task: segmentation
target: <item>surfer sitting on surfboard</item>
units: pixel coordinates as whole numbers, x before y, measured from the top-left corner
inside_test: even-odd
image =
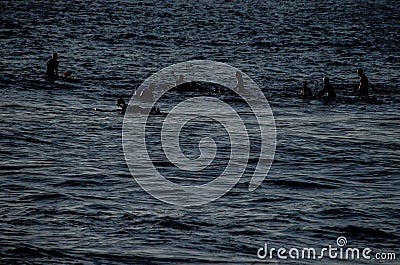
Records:
[[[299,95],[300,98],[305,99],[311,99],[313,96],[313,94],[311,90],[308,86],[306,81],[304,81],[301,83],[302,87]]]
[[[360,78],[360,82],[359,85],[355,90],[354,88],[353,93],[354,95],[363,96],[368,96],[368,79],[366,75],[364,74],[363,69],[359,69],[358,68],[357,73]]]
[[[46,74],[49,79],[56,79],[59,77],[58,70],[59,63],[57,60],[58,56],[56,52],[54,52],[51,54],[51,58],[47,61],[47,69]]]
[[[325,104],[329,104],[332,101],[336,99],[336,92],[334,88],[330,82],[328,77],[324,77],[323,80],[324,85],[323,89],[316,93],[316,98],[320,98],[323,99]]]

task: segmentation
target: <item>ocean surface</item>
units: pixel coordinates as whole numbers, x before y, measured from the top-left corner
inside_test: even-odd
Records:
[[[400,45],[400,5],[397,0],[369,1],[220,1],[5,1],[0,1],[0,264],[256,264],[260,263],[295,264],[372,264],[378,261],[337,259],[305,260],[258,259],[257,252],[267,242],[269,247],[300,248],[337,246],[337,237],[347,237],[347,247],[370,248],[376,253],[397,253],[397,260],[380,261],[384,264],[400,264]],[[268,176],[256,191],[248,192],[249,174],[245,175],[233,189],[218,200],[202,206],[180,207],[161,202],[144,191],[133,178],[125,161],[122,144],[123,115],[113,112],[94,111],[94,108],[114,110],[116,98],[121,96],[128,100],[139,85],[154,73],[173,64],[188,60],[212,60],[232,65],[248,75],[260,86],[270,104],[276,123],[277,142],[275,157]],[[306,80],[314,91],[320,90],[323,76],[329,76],[338,93],[338,102],[327,106],[316,100],[304,102],[296,97],[302,80]],[[198,149],[194,148],[203,134],[210,136],[222,128],[205,119],[194,122],[181,133],[187,155],[197,157]],[[50,81],[43,76],[51,51],[59,52],[60,71],[70,70],[80,82]],[[372,101],[366,102],[349,96],[353,86],[358,83],[357,68],[363,68],[369,79]],[[221,136],[221,154],[229,153],[227,138]],[[189,185],[194,177],[182,175],[180,171],[175,175]],[[183,95],[170,93],[171,104],[178,103]],[[210,171],[198,171],[197,178],[209,179]],[[213,168],[218,172],[225,164],[221,161]],[[232,106],[240,108],[240,102],[232,101]],[[249,159],[249,168],[258,162]]]

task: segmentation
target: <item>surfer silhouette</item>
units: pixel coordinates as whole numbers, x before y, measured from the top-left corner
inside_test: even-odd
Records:
[[[325,104],[329,104],[331,102],[336,99],[336,92],[334,88],[330,82],[328,77],[324,77],[323,80],[324,85],[323,89],[316,93],[316,98],[320,98],[323,99]]]
[[[120,109],[119,113],[121,114],[125,114],[126,110],[127,110],[128,104],[127,105],[122,97],[121,97],[119,98],[118,98],[116,103],[117,105]]]
[[[183,76],[182,74],[179,74],[175,84],[176,87],[183,83],[184,83]]]
[[[357,88],[353,90],[353,94],[360,96],[368,96],[368,79],[366,75],[364,74],[363,69],[359,69],[358,68],[357,73],[360,78],[360,82]]]
[[[302,87],[300,91],[299,97],[303,99],[309,99],[313,97],[313,94],[311,90],[308,86],[306,81],[303,81],[301,84]]]
[[[237,71],[235,75],[237,80],[236,82],[236,86],[235,88],[237,92],[242,92],[244,89],[244,85],[242,75],[240,71]]]
[[[56,52],[54,52],[51,54],[51,58],[47,61],[47,69],[46,74],[49,79],[56,79],[59,77],[58,70],[59,63],[57,59],[58,59],[58,56]]]
[[[146,102],[153,102],[153,92],[155,88],[155,85],[151,83],[148,87],[140,91],[138,95],[140,99]]]

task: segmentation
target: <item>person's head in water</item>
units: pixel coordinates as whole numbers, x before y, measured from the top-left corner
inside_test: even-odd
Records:
[[[360,76],[364,75],[363,74],[363,69],[357,69],[357,74]]]
[[[326,84],[330,83],[329,82],[329,78],[328,77],[324,77],[323,79],[323,83]]]
[[[237,79],[242,79],[242,75],[240,71],[237,71],[235,75]]]

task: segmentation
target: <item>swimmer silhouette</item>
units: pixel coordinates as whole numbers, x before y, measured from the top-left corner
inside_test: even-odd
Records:
[[[364,74],[363,69],[359,69],[358,68],[357,73],[360,78],[360,81],[359,86],[355,89],[353,90],[353,94],[360,96],[368,96],[368,79],[366,75]]]
[[[324,77],[323,80],[324,85],[323,89],[316,93],[316,98],[320,98],[323,99],[325,104],[329,104],[331,102],[336,99],[336,92],[334,88],[330,82],[328,77]]]
[[[235,75],[237,80],[235,89],[236,89],[237,92],[242,92],[244,89],[244,85],[242,75],[240,71],[237,71]]]

